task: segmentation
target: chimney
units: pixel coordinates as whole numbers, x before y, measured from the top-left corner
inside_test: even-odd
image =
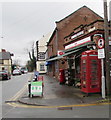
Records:
[[[4,49],[2,49],[2,52],[6,52],[6,50]]]

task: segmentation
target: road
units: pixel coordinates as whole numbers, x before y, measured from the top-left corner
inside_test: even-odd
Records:
[[[17,93],[20,92],[23,87],[27,84],[29,79],[30,79],[31,75],[32,74],[22,74],[24,75],[12,76],[13,77],[9,80],[6,80],[2,81],[2,117],[5,117],[9,112],[10,114],[10,110],[11,111],[15,108],[13,108],[5,103],[7,101],[9,101],[14,98],[15,95],[17,95]],[[19,95],[21,93],[18,94]]]
[[[23,88],[27,83],[31,76],[30,72],[29,74],[26,74],[18,76],[12,76],[11,80],[3,81],[2,84],[2,118],[108,118],[109,116],[109,105],[100,105],[92,106],[94,105],[88,106],[83,106],[85,107],[79,106],[75,106],[69,107],[65,109],[59,109],[55,107],[53,108],[44,107],[42,108],[35,106],[37,107],[29,106],[21,107],[15,106],[11,106],[7,104],[6,105],[6,101],[13,100],[17,98],[24,90]]]

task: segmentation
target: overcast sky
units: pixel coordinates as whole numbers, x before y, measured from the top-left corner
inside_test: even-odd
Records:
[[[72,13],[81,7],[85,5],[101,16],[104,17],[103,6],[103,0],[57,0],[54,2],[56,0],[51,0],[52,2],[46,0],[46,2],[42,0],[40,1],[42,2],[34,2],[34,0],[29,1],[25,0],[24,2],[20,0],[17,3],[17,0],[13,0],[16,2],[14,2],[10,0],[5,0],[3,1],[1,0],[0,9],[0,34],[1,32],[0,36],[3,38],[0,38],[0,47],[3,48],[12,53],[14,53],[14,55],[13,59],[19,59],[23,65],[28,59],[28,54],[25,49],[29,49],[29,51],[31,47],[33,42],[42,38],[42,36],[54,30],[55,26],[55,22],[60,20]],[[1,43],[2,40],[2,45]]]

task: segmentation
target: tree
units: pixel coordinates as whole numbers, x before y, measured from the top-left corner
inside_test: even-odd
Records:
[[[32,46],[32,50],[33,51],[29,52],[29,55],[30,61],[27,62],[27,68],[30,70],[28,71],[32,71],[36,69],[36,58],[34,54],[34,42]]]
[[[33,70],[32,62],[31,61],[27,61],[27,62],[26,66],[29,72],[32,72]]]

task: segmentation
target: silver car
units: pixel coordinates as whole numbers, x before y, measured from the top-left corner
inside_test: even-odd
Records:
[[[15,71],[14,69],[12,74],[15,75],[21,75],[21,71],[19,69],[15,69]]]

